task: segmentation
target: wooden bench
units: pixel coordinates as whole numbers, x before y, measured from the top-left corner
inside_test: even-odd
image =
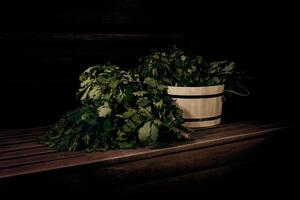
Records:
[[[85,190],[97,192],[102,195],[107,194],[111,196],[129,196],[141,194],[147,191],[155,191],[155,193],[166,193],[170,192],[182,194],[194,188],[210,191],[218,185],[233,183],[237,186],[240,175],[248,173],[247,177],[251,179],[252,173],[248,172],[257,169],[253,163],[265,160],[266,156],[270,158],[270,151],[274,152],[280,142],[294,134],[297,128],[295,124],[282,123],[269,121],[247,121],[223,124],[210,128],[198,129],[192,136],[191,141],[168,144],[158,144],[154,146],[129,150],[114,150],[103,152],[86,153],[82,152],[58,152],[46,146],[37,143],[37,138],[43,134],[51,127],[46,127],[0,132],[0,193],[14,191],[33,192],[37,190],[48,192],[61,191],[73,194],[85,193],[90,194]]]

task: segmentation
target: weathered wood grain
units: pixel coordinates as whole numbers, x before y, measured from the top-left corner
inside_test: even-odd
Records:
[[[56,150],[45,146],[43,146],[41,147],[34,148],[28,149],[24,149],[20,150],[10,151],[0,153],[0,160],[3,160],[17,158],[27,157],[37,155],[45,154],[49,153],[56,152]]]
[[[39,144],[36,142],[27,142],[29,143],[25,143],[10,145],[0,147],[0,153],[5,152],[15,151],[20,150],[29,149],[39,147],[45,146],[46,145]]]
[[[0,177],[10,177],[18,175],[30,174],[34,173],[63,168],[68,168],[85,165],[93,165],[99,167],[115,165],[115,164],[127,162],[132,162],[138,160],[152,159],[165,155],[174,154],[191,151],[198,149],[204,149],[213,146],[229,144],[229,143],[238,142],[255,138],[265,137],[276,133],[281,130],[286,130],[293,127],[289,125],[284,126],[279,123],[269,123],[265,124],[257,122],[246,122],[248,123],[231,124],[227,126],[216,127],[212,129],[207,129],[199,130],[193,134],[194,139],[188,142],[181,142],[168,145],[161,145],[145,148],[141,148],[130,150],[116,150],[103,152],[85,153],[80,152],[73,154],[79,156],[75,158],[64,156],[59,155],[64,153],[54,153],[62,159],[50,159],[53,152],[49,150],[49,160],[47,160],[47,154],[35,155],[39,153],[37,151],[34,156],[30,154],[26,157],[16,158],[7,161],[3,160],[0,163],[4,163],[3,166],[14,165],[9,163],[19,163],[18,166],[1,170]],[[25,150],[33,153],[35,148],[43,149],[45,151],[44,146],[34,142],[24,142],[26,143],[13,144],[0,147],[0,153],[8,153],[8,155],[13,155],[12,152]],[[42,158],[43,163],[37,159],[37,162],[31,161],[35,158]]]
[[[238,187],[238,183],[247,171],[247,179],[256,173],[261,166],[255,169],[251,166],[269,157],[284,156],[273,150],[278,147],[278,141],[288,142],[287,138],[295,135],[298,125],[271,121],[249,121],[225,124],[221,124],[215,127],[196,129],[190,141],[180,142],[175,142],[171,144],[159,144],[150,147],[126,150],[113,150],[102,152],[87,153],[83,152],[58,152],[45,146],[32,142],[0,146],[0,185],[4,192],[21,191],[30,194],[34,194],[36,190],[49,192],[50,187],[54,195],[62,192],[68,196],[87,195],[86,191],[99,191],[102,197],[129,197],[142,195],[145,191],[154,190],[159,194],[169,195],[171,190],[179,190],[171,194],[188,195],[197,191],[197,187],[201,187],[201,194],[215,189],[219,184],[218,191],[227,191],[231,186]],[[22,142],[25,138],[31,138],[33,134],[19,138]],[[186,193],[180,193],[180,189],[190,192]]]
[[[7,137],[5,136],[10,137],[17,136],[21,135],[21,136],[29,134],[33,134],[42,133],[48,129],[52,127],[53,126],[45,126],[41,127],[31,128],[23,129],[9,130],[5,131],[1,131],[0,133],[0,137]]]

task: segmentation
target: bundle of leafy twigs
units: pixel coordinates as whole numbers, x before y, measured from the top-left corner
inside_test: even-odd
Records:
[[[130,148],[152,144],[159,140],[163,142],[181,138],[180,131],[185,129],[181,126],[183,120],[181,110],[177,107],[175,103],[167,94],[167,88],[158,83],[155,79],[148,77],[142,79],[136,78],[138,74],[132,74],[122,70],[118,66],[107,64],[109,65],[97,65],[89,68],[80,75],[80,88],[78,94],[82,103],[81,107],[74,111],[70,112],[63,116],[47,134],[41,138],[41,142],[62,151],[75,151],[80,150],[91,151],[104,150],[118,148]]]
[[[191,87],[206,86],[219,85],[224,84],[237,75],[236,66],[235,62],[229,61],[221,61],[207,62],[201,55],[196,55],[188,54],[180,49],[175,47],[174,47],[169,51],[158,51],[154,50],[148,55],[140,59],[141,63],[140,66],[134,69],[135,73],[139,74],[141,78],[146,77],[151,77],[157,80],[161,84],[171,86],[187,86]]]

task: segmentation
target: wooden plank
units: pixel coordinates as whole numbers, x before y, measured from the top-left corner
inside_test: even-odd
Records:
[[[89,153],[85,153],[85,156],[78,157],[74,158],[66,158],[62,160],[59,160],[51,161],[43,163],[39,163],[32,165],[25,165],[17,167],[12,168],[2,169],[0,172],[0,179],[28,174],[36,173],[40,172],[53,170],[58,169],[62,169],[79,166],[85,163],[88,164],[92,161],[88,155],[90,155]],[[136,150],[114,150],[116,151],[112,151],[102,152],[92,153],[95,157],[99,156],[99,159],[103,159],[108,158],[114,154],[118,154],[120,157],[134,155],[136,152]]]
[[[201,149],[212,146],[221,145],[228,143],[236,142],[258,137],[265,137],[281,130],[286,130],[294,126],[285,126],[273,127],[265,128],[267,127],[260,128],[253,123],[253,129],[239,133],[238,128],[234,131],[228,132],[228,135],[224,135],[224,132],[219,134],[217,133],[213,134],[214,137],[202,138],[198,140],[182,144],[173,144],[176,146],[170,146],[166,148],[161,149],[156,149],[152,147],[135,149],[131,150],[119,150],[103,152],[86,153],[82,156],[75,159],[69,158],[62,160],[52,161],[45,163],[39,163],[31,165],[27,165],[18,167],[11,169],[1,170],[0,177],[7,177],[33,173],[57,169],[67,168],[84,165],[89,165],[94,164],[100,167],[126,162],[129,162],[157,157],[168,154],[175,154],[180,152],[189,151],[196,149]],[[222,136],[220,139],[220,135]]]
[[[2,146],[6,146],[18,144],[33,142],[37,142],[38,141],[38,137],[35,135],[33,136],[31,136],[23,138],[11,138],[4,140],[0,140],[0,147]]]
[[[81,156],[83,155],[77,152],[52,152],[42,155],[34,155],[27,157],[20,158],[8,159],[0,161],[0,169],[11,168],[13,168],[19,166],[28,165],[32,165],[46,162],[58,160],[73,158],[76,158]]]
[[[4,152],[15,151],[19,150],[28,149],[39,147],[46,146],[46,145],[35,143],[37,142],[31,142],[27,143],[24,143],[12,145],[5,146],[1,146],[0,149],[0,153]]]
[[[51,126],[47,126],[32,128],[22,129],[10,130],[6,131],[2,131],[0,132],[0,136],[13,136],[21,134],[23,135],[25,134],[29,134],[37,132],[41,132],[45,131],[50,128],[53,127],[52,124]]]
[[[8,159],[19,158],[31,156],[35,155],[39,155],[49,153],[55,152],[57,150],[53,149],[49,148],[50,147],[46,147],[42,146],[44,147],[39,147],[35,148],[25,149],[13,151],[4,152],[0,153],[0,160],[4,160]]]
[[[33,136],[36,136],[37,137],[44,134],[46,132],[44,131],[36,131],[38,132],[27,133],[29,134],[24,134],[18,133],[20,134],[14,135],[2,136],[0,132],[0,141],[3,140],[13,139],[22,138]]]

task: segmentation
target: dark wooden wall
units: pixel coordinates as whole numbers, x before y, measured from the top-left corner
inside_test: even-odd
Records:
[[[91,64],[110,62],[118,64],[125,68],[129,68],[135,66],[139,57],[145,54],[150,48],[169,48],[173,44],[190,49],[210,59],[230,59],[236,61],[241,68],[249,71],[254,77],[249,87],[252,95],[248,98],[234,98],[225,108],[226,115],[240,118],[277,117],[289,117],[291,109],[296,113],[299,109],[297,103],[299,98],[294,95],[297,90],[296,58],[297,54],[292,47],[297,47],[297,34],[295,25],[297,17],[292,5],[263,4],[259,3],[244,4],[216,3],[211,5],[189,1],[180,2],[170,1],[155,1],[121,0],[113,1],[106,0],[93,4],[81,3],[59,4],[52,2],[43,2],[32,5],[28,3],[8,4],[1,5],[0,12],[0,129],[28,127],[54,123],[64,111],[72,109],[78,105],[75,94],[78,87],[78,74]]]

